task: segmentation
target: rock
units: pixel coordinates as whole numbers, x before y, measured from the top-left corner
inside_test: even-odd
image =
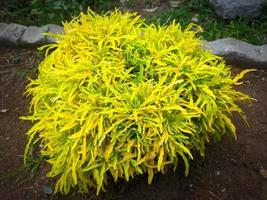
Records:
[[[25,26],[13,23],[10,24],[6,26],[3,24],[0,26],[5,27],[3,30],[0,30],[0,43],[1,45],[12,46],[18,46],[20,44],[20,40],[23,34],[27,27]]]
[[[47,25],[48,29],[48,33],[57,34],[64,34],[64,28],[61,26],[53,24],[49,24]],[[50,43],[57,43],[57,39],[51,36],[48,36],[47,38],[47,42]]]
[[[211,50],[212,53],[216,55],[221,56],[225,59],[227,63],[236,66],[247,68],[258,68],[267,69],[267,43],[266,45],[256,46],[236,39],[230,38],[225,38],[209,42],[204,42],[204,48],[207,50]]]
[[[0,33],[9,25],[5,23],[1,23],[0,21]]]
[[[57,39],[56,38],[52,36],[48,36],[43,33],[61,34],[64,34],[64,28],[61,26],[53,24],[49,24],[41,27],[31,26],[28,27],[17,24],[10,24],[0,23],[0,45],[13,46],[34,47],[40,46],[45,44],[56,43]]]
[[[63,34],[64,32],[64,28],[61,26],[54,24],[49,24],[47,25],[48,27],[48,32],[55,34]]]
[[[33,26],[29,26],[25,31],[23,34],[22,38],[21,36],[20,44],[21,46],[30,47],[34,47],[42,45],[46,43],[46,36],[42,34],[48,31],[48,26],[39,27]]]
[[[264,0],[210,0],[211,5],[214,7],[216,14],[225,19],[232,19],[238,16],[240,16],[257,17],[260,15],[262,7]]]

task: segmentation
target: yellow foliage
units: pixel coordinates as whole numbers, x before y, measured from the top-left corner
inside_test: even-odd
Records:
[[[194,158],[191,154],[192,149],[197,149],[203,156],[205,144],[211,138],[219,139],[225,133],[236,136],[235,127],[231,121],[231,112],[243,113],[236,103],[241,100],[251,100],[248,96],[232,88],[248,70],[241,73],[234,78],[222,59],[202,49],[200,40],[196,38],[191,25],[185,31],[176,23],[163,27],[152,25],[146,25],[140,17],[130,13],[122,14],[118,11],[101,16],[89,11],[64,25],[65,34],[57,36],[59,40],[58,44],[48,45],[46,57],[39,67],[39,76],[28,85],[26,93],[32,96],[30,115],[22,119],[34,121],[33,127],[27,133],[28,141],[25,151],[25,159],[28,155],[30,146],[38,141],[42,143],[41,154],[46,157],[51,166],[48,176],[57,178],[56,189],[68,194],[70,188],[78,186],[81,191],[87,191],[88,187],[94,187],[99,192],[107,182],[108,174],[112,175],[115,181],[119,178],[128,179],[143,173],[148,173],[148,182],[151,183],[155,173],[164,171],[170,166],[177,167],[178,160],[184,161],[187,175],[189,171],[189,161]]]

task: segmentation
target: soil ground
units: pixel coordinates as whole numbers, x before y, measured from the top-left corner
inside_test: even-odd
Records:
[[[44,186],[53,187],[52,182],[45,175],[48,166],[43,163],[32,178],[29,173],[25,175],[22,170],[19,170],[23,162],[22,156],[26,139],[25,133],[32,124],[21,121],[19,117],[28,113],[27,108],[29,101],[23,94],[27,83],[27,75],[34,76],[37,66],[42,57],[36,50],[9,48],[0,48],[0,164],[0,200],[34,200],[57,199],[69,199],[73,200],[82,199],[94,200],[98,199],[103,200],[108,200],[115,199],[122,200],[126,199],[135,200],[237,200],[267,200],[267,175],[265,170],[267,170],[267,71],[261,70],[251,73],[245,77],[244,82],[238,89],[248,94],[258,100],[250,106],[242,105],[247,116],[250,127],[247,127],[239,116],[234,116],[234,122],[237,127],[238,136],[237,140],[231,139],[224,137],[221,142],[208,144],[205,158],[195,156],[195,160],[191,164],[189,177],[185,177],[183,171],[182,166],[175,172],[169,172],[163,175],[158,174],[151,185],[147,185],[147,175],[141,176],[129,182],[110,183],[107,192],[101,194],[97,197],[93,192],[90,194],[81,194],[74,192],[68,196],[56,195],[46,195],[43,191]],[[234,73],[240,72],[242,69],[233,68]]]

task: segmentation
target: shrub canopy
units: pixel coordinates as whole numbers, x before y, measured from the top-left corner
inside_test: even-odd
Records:
[[[189,160],[193,158],[191,151],[195,149],[204,156],[205,143],[212,138],[219,139],[225,134],[236,136],[235,125],[230,121],[231,113],[236,111],[242,114],[242,110],[238,107],[237,102],[251,99],[246,95],[232,88],[247,71],[245,71],[233,78],[230,71],[221,58],[204,50],[199,39],[195,38],[195,30],[200,28],[191,25],[183,31],[180,26],[174,22],[168,26],[146,25],[142,19],[134,14],[122,14],[117,11],[100,16],[88,10],[88,14],[82,14],[70,22],[64,24],[65,34],[57,36],[59,40],[58,44],[46,45],[47,53],[46,57],[39,67],[39,75],[37,79],[31,81],[27,88],[27,94],[32,96],[29,116],[22,118],[35,123],[27,133],[28,141],[25,152],[25,159],[28,155],[31,147],[39,141],[41,152],[51,166],[48,176],[57,178],[56,189],[64,193],[68,193],[71,187],[78,186],[81,191],[87,191],[89,186],[97,189],[97,193],[103,188],[109,177],[127,179],[143,173],[148,173],[148,182],[151,183],[154,173],[161,171],[163,174],[168,166],[177,167],[178,160],[182,160],[185,165],[185,173],[188,174]]]

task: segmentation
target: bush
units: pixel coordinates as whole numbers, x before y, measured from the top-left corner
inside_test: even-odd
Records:
[[[235,127],[231,120],[232,112],[243,113],[236,103],[240,101],[251,100],[248,96],[238,91],[232,89],[249,69],[233,78],[230,71],[221,58],[213,55],[208,51],[203,50],[200,40],[194,37],[196,28],[192,24],[182,32],[180,25],[173,23],[168,26],[163,27],[152,25],[147,25],[137,15],[127,13],[123,15],[118,11],[101,16],[89,11],[87,15],[82,14],[70,22],[64,24],[65,35],[58,35],[59,43],[46,46],[47,50],[46,59],[39,65],[39,76],[28,85],[27,94],[32,96],[29,116],[22,118],[35,123],[27,133],[28,141],[25,151],[25,159],[29,154],[29,149],[38,144],[41,154],[51,166],[48,176],[57,178],[55,189],[67,194],[73,186],[78,186],[81,191],[87,191],[89,186],[97,189],[97,194],[106,185],[109,177],[113,177],[115,182],[119,178],[128,179],[143,173],[148,173],[148,182],[151,183],[154,174],[158,172],[164,173],[169,165],[176,169],[179,159],[185,163],[185,173],[188,174],[189,166],[189,160],[193,158],[191,151],[195,149],[204,157],[205,144],[212,138],[218,140],[225,134],[236,137]]]

